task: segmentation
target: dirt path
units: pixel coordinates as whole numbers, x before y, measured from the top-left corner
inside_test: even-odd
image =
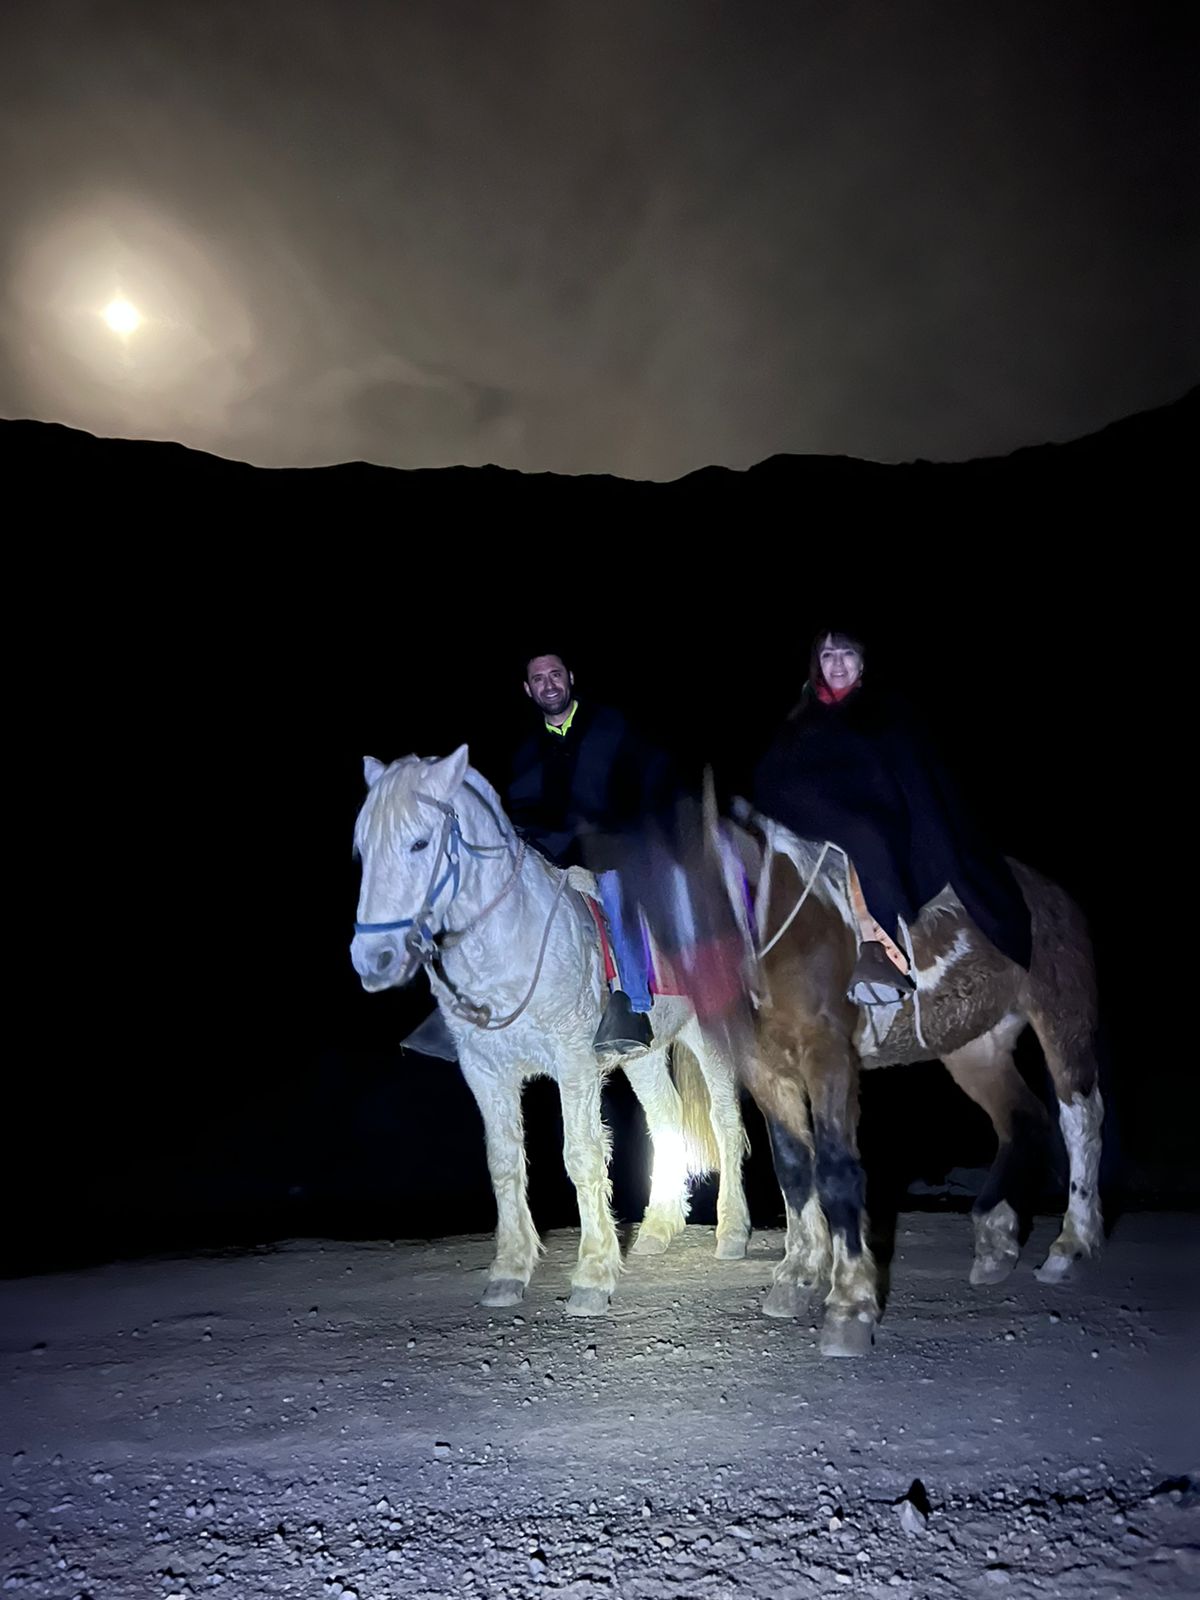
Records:
[[[1200,1586],[1200,1378],[1194,1317],[1200,1261],[1194,1217],[1127,1217],[1102,1264],[1077,1288],[1044,1289],[1030,1271],[1052,1230],[1039,1224],[1017,1276],[997,1291],[968,1288],[969,1224],[962,1216],[901,1217],[890,1306],[873,1356],[858,1362],[822,1361],[809,1322],[773,1323],[758,1312],[781,1236],[757,1233],[746,1263],[716,1263],[710,1229],[691,1229],[666,1258],[631,1261],[611,1316],[590,1324],[562,1317],[574,1237],[555,1235],[524,1307],[490,1314],[473,1305],[490,1247],[479,1237],[420,1244],[294,1244],[258,1254],[123,1265],[1,1284],[0,1588],[32,1600],[141,1600],[147,1596],[429,1597],[450,1595],[611,1597],[1008,1596],[1194,1596]],[[928,1516],[898,1504],[917,1478],[928,1496]]]

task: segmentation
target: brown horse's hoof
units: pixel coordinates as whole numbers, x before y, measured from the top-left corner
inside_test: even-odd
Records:
[[[808,1286],[801,1285],[788,1281],[778,1281],[773,1284],[764,1301],[762,1309],[765,1315],[781,1319],[798,1317],[807,1309],[811,1290]]]
[[[1019,1254],[1019,1221],[1017,1213],[1007,1201],[1001,1200],[991,1210],[974,1215],[975,1247],[975,1259],[970,1274],[970,1283],[974,1286],[994,1285],[1004,1281],[1016,1266]]]
[[[827,1316],[822,1331],[820,1345],[822,1355],[829,1357],[858,1357],[869,1353],[874,1339],[874,1320],[856,1315],[848,1316]]]
[[[1035,1272],[1035,1277],[1040,1283],[1052,1285],[1058,1284],[1078,1275],[1079,1269],[1085,1258],[1082,1252],[1071,1254],[1052,1251],[1044,1262]]]
[[[974,1287],[995,1285],[1005,1281],[1011,1274],[1016,1264],[1016,1255],[1000,1257],[991,1257],[977,1258],[971,1268],[969,1282]]]

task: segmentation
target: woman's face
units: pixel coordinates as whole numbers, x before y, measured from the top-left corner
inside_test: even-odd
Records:
[[[862,677],[863,661],[861,654],[855,650],[834,645],[828,637],[821,647],[819,655],[820,668],[826,683],[833,691],[843,691],[854,687]]]

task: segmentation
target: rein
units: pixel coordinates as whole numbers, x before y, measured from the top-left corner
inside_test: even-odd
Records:
[[[804,905],[817,881],[819,873],[831,847],[828,841],[823,845],[815,865],[797,901],[787,918],[767,943],[757,951],[760,962],[787,931]],[[773,845],[770,841],[764,859],[764,866],[759,888],[759,904],[763,907],[759,919],[765,923],[769,898],[770,869],[775,852]]]
[[[760,963],[787,931],[806,902],[816,884],[822,867],[831,849],[842,855],[848,876],[851,869],[850,857],[844,848],[826,840],[797,900],[788,916],[768,942],[757,951]],[[759,939],[764,933],[769,907],[769,892],[771,869],[776,854],[784,854],[798,870],[798,864],[790,852],[778,850],[773,825],[767,831],[762,872],[758,888],[757,927]],[[920,986],[911,994],[914,1035],[922,1049],[928,1049],[922,1026]],[[917,971],[910,930],[907,923],[901,918],[900,927],[911,972],[916,975]],[[884,1025],[883,1035],[879,1034],[871,1008],[865,1008],[879,1043],[886,1035],[889,1023]],[[903,1002],[897,1002],[894,1009],[899,1009]]]
[[[407,955],[431,971],[453,996],[452,1014],[486,1031],[498,1031],[513,1024],[527,1009],[540,978],[552,924],[569,876],[563,871],[545,925],[532,981],[521,1003],[503,1019],[493,1017],[489,1006],[466,997],[445,971],[444,956],[474,930],[501,904],[517,882],[527,855],[527,843],[521,838],[514,853],[512,869],[500,890],[487,905],[462,927],[434,932],[432,922],[434,906],[448,885],[453,884],[447,909],[456,901],[461,885],[460,847],[473,857],[485,858],[509,849],[508,841],[490,846],[473,844],[463,837],[458,817],[453,805],[420,792],[415,798],[442,811],[443,823],[434,864],[421,907],[413,917],[377,922],[355,922],[355,933],[379,933],[409,930],[404,942]]]

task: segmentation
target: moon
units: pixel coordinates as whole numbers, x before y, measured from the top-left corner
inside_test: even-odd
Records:
[[[103,316],[108,326],[113,332],[126,337],[136,331],[143,319],[137,309],[127,300],[122,297],[116,297],[104,309]]]

